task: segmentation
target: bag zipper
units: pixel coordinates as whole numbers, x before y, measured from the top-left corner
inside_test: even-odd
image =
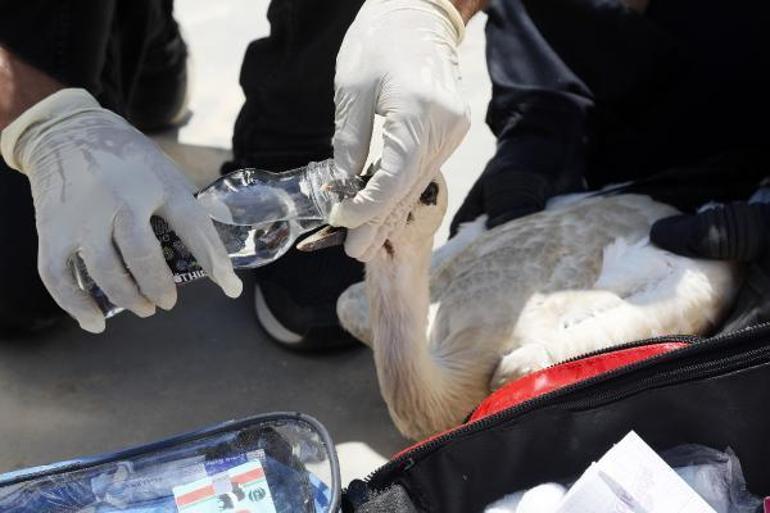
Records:
[[[546,371],[553,368],[585,359],[621,351],[659,344],[682,343],[691,345],[704,339],[696,335],[676,335],[650,338],[595,350],[563,360],[545,367],[538,372]],[[468,414],[461,425],[469,423],[480,405]],[[515,382],[516,381],[511,381],[505,385]]]
[[[669,342],[685,342],[692,345],[687,347],[624,366],[548,393],[456,429],[427,442],[404,454],[390,461],[367,476],[365,481],[372,492],[381,492],[389,486],[390,475],[398,471],[406,471],[415,464],[417,459],[458,438],[474,434],[510,420],[541,407],[558,404],[565,396],[598,383],[612,379],[675,357],[694,356],[711,349],[718,343],[739,336],[750,336],[770,326],[770,321],[739,331],[702,339],[698,337],[683,336],[661,337],[634,342],[592,352],[582,356],[566,360],[560,364],[571,362],[583,358],[654,343]],[[609,393],[595,395],[580,401],[574,400],[568,403],[586,407],[630,394],[647,388],[654,384],[669,384],[685,378],[691,378],[710,371],[724,372],[729,364],[741,364],[770,354],[770,344],[754,351],[742,352],[737,355],[678,368],[639,380],[635,378],[631,385]]]
[[[622,344],[596,350],[583,354],[560,361],[544,368],[544,370],[585,359],[624,350],[637,348],[649,345],[668,343],[684,343],[692,345],[706,339],[702,337],[694,335],[678,335],[676,336],[667,336],[651,338]]]

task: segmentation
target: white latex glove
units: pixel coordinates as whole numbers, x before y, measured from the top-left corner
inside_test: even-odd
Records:
[[[101,107],[91,95],[81,89],[65,89],[50,96],[28,110],[2,132],[2,154],[9,166],[26,174],[29,179],[34,202],[39,240],[38,268],[43,282],[57,303],[78,321],[83,329],[94,333],[104,331],[105,321],[101,312],[89,295],[79,289],[68,264],[70,257],[77,252],[81,255],[92,278],[115,305],[129,309],[141,317],[153,315],[156,305],[164,309],[173,308],[178,292],[149,221],[151,216],[157,214],[169,223],[211,278],[231,297],[239,296],[242,286],[209,217],[192,195],[192,187],[175,164],[162,153],[155,144],[117,115]]]
[[[409,211],[443,164],[462,141],[470,125],[469,108],[461,93],[461,79],[458,63],[457,47],[464,34],[463,19],[449,0],[366,0],[346,35],[338,55],[335,82],[336,130],[333,142],[336,167],[349,174],[360,174],[367,160],[375,113],[384,116],[384,146],[379,168],[364,189],[354,198],[335,206],[330,217],[330,224],[349,228],[345,246],[347,254],[362,261],[370,260],[396,230],[403,228]]]

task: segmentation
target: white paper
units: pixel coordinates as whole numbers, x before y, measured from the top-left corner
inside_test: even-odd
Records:
[[[715,511],[670,467],[634,432],[630,432],[625,438],[606,453],[599,461],[590,466],[569,491],[556,513],[715,513]]]

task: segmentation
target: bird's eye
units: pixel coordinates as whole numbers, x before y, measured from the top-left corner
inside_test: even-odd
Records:
[[[420,202],[424,205],[436,205],[438,197],[439,191],[439,185],[435,182],[431,182],[427,187],[420,197]]]

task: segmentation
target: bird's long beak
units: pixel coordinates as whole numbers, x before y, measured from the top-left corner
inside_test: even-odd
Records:
[[[343,245],[347,234],[347,229],[326,225],[314,233],[297,244],[297,249],[304,252],[311,252],[331,247]],[[349,180],[333,180],[323,185],[323,190],[326,192],[337,194],[339,201],[355,196],[357,192],[364,188],[376,170],[375,164],[371,164],[365,174],[361,175],[359,183],[353,183]]]
[[[311,252],[327,248],[344,244],[347,233],[347,228],[334,227],[326,225],[297,244],[297,249],[304,252]]]

